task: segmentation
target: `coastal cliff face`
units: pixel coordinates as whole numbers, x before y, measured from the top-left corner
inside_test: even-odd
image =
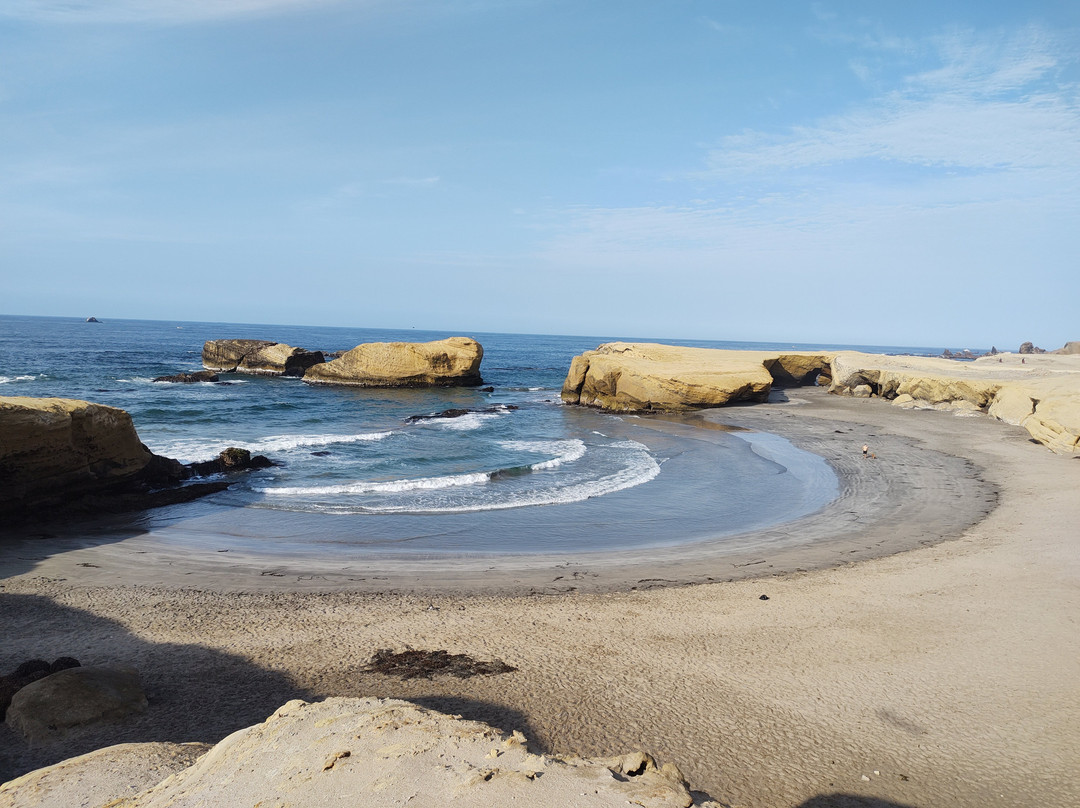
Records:
[[[452,337],[447,339],[424,343],[364,343],[344,353],[340,358],[308,368],[303,377],[305,382],[370,387],[403,387],[477,385],[481,383],[480,365],[483,357],[483,347],[473,339],[464,337]]]
[[[656,410],[673,411],[721,406],[733,402],[766,400],[774,383],[790,385],[812,383],[828,368],[829,356],[820,354],[786,354],[752,351],[727,351],[646,343],[608,343],[574,358],[561,393],[563,402],[628,412]]]
[[[973,362],[961,362],[929,357],[888,356],[843,352],[833,359],[831,392],[861,396],[880,396],[901,407],[984,412],[999,420],[1022,427],[1038,442],[1059,453],[1070,454],[1080,452],[1080,356],[1073,354],[1001,354],[981,357]]]
[[[636,805],[648,808],[720,807],[713,801],[692,795],[677,767],[670,764],[658,767],[651,757],[640,752],[598,761],[531,754],[521,733],[505,734],[484,724],[438,713],[404,701],[385,699],[332,698],[313,704],[297,700],[285,704],[265,722],[231,734],[184,770],[170,761],[174,773],[139,794],[126,780],[144,783],[149,777],[137,769],[127,746],[113,747],[28,774],[0,787],[0,802],[26,806],[47,795],[50,804],[84,804],[85,791],[114,797],[113,808],[147,808],[170,805],[252,805],[287,804],[299,808],[319,808],[332,804],[400,806],[423,794],[425,804],[444,804],[467,808],[514,804],[530,808],[582,804],[582,794],[592,807]],[[157,750],[181,761],[195,751],[177,744]],[[124,766],[108,765],[114,755]]]
[[[890,356],[846,351],[833,353],[779,353],[692,348],[647,344],[610,343],[574,358],[562,391],[562,401],[616,411],[681,410],[718,406],[739,401],[765,401],[772,386],[794,386],[813,383],[828,385],[831,393],[867,398],[880,397],[902,407],[980,412],[1024,428],[1034,440],[1059,453],[1080,453],[1080,356],[1072,353],[1019,355],[999,354],[965,362],[930,357]]]
[[[208,340],[204,345],[202,355],[203,366],[209,370],[221,372],[236,372],[275,376],[303,376],[307,369],[325,361],[323,353],[269,341],[240,339]]]
[[[120,409],[78,400],[50,398],[0,397],[0,513],[21,510],[25,505],[54,492],[75,496],[107,489],[137,477],[155,457],[140,441],[129,414]]]

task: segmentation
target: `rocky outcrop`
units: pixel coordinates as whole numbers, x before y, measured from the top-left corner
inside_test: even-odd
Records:
[[[324,362],[323,352],[308,350],[270,341],[239,339],[208,340],[204,345],[202,355],[203,366],[209,370],[223,372],[236,372],[274,376],[303,376],[308,368]]]
[[[207,743],[125,743],[108,747],[46,767],[0,785],[0,804],[6,808],[72,808],[79,805],[88,808],[106,808],[121,799],[132,797],[152,787],[168,777],[189,767],[211,747]]]
[[[137,481],[150,466],[153,455],[140,441],[128,413],[120,409],[78,400],[51,398],[0,397],[0,513],[11,512],[60,491],[70,497],[105,491]]]
[[[833,358],[831,392],[859,396],[880,396],[902,407],[984,412],[1000,420],[1023,427],[1033,439],[1060,453],[1071,454],[1080,452],[1080,357],[1048,354],[1027,354],[1023,357],[1013,354],[986,355],[966,364],[926,357],[898,357],[842,351]]]
[[[288,702],[263,723],[231,734],[191,765],[141,793],[109,804],[114,808],[162,808],[167,805],[288,805],[294,808],[316,808],[345,803],[373,807],[406,805],[419,796],[422,804],[475,808],[509,805],[529,807],[575,805],[657,808],[719,807],[714,801],[692,793],[675,765],[658,766],[650,756],[640,752],[599,760],[531,754],[521,733],[506,734],[484,724],[438,713],[401,700],[333,698],[318,703]],[[90,756],[60,764],[72,786],[70,805],[86,804],[74,787],[83,771],[95,762]],[[27,775],[4,786],[0,794],[17,805],[31,783],[45,780],[45,770]],[[124,785],[114,773],[112,790],[122,794]],[[59,777],[51,777],[54,789],[65,787]]]
[[[210,462],[222,467],[203,472],[193,464],[189,466],[151,453],[140,441],[129,414],[120,409],[79,400],[51,398],[0,397],[0,529],[27,519],[55,519],[98,512],[116,512],[177,504],[227,488],[228,482],[182,483],[196,475],[234,470],[241,467],[260,468],[270,463],[264,458],[249,458],[248,464],[239,466],[229,458]]]
[[[69,728],[109,720],[117,720],[145,710],[148,703],[140,683],[137,670],[129,667],[75,667],[59,671],[26,685],[15,693],[7,710],[6,724],[32,742],[55,736]]]
[[[474,340],[466,337],[452,337],[447,339],[424,343],[364,343],[344,353],[340,358],[309,368],[303,377],[305,382],[370,387],[471,386],[481,384],[480,366],[483,356],[482,346]]]
[[[254,469],[269,468],[275,464],[263,455],[251,455],[249,450],[233,447],[229,447],[221,452],[218,457],[212,460],[188,464],[186,467],[196,476],[207,476],[224,473]]]
[[[608,343],[574,358],[560,394],[564,402],[617,411],[673,411],[722,406],[735,401],[765,401],[774,384],[785,386],[812,383],[829,368],[829,356],[825,354],[786,354],[751,351],[729,351],[645,343]]]
[[[1027,355],[1047,353],[1044,349],[1034,346],[1032,342],[1025,342],[1019,347],[1018,353]]]
[[[1071,355],[1080,354],[1080,341],[1068,341],[1063,347],[1052,352],[1055,354],[1062,354]]]
[[[720,406],[737,401],[765,401],[772,387],[815,383],[829,386],[830,392],[864,398],[880,397],[907,408],[927,408],[981,412],[1025,428],[1032,438],[1059,453],[1080,453],[1080,355],[1040,354],[992,354],[963,362],[937,357],[892,356],[845,351],[832,353],[778,353],[705,349],[648,344],[610,343],[573,359],[562,392],[562,401],[617,411],[680,410]]]

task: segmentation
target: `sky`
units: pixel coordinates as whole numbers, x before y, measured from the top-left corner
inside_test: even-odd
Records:
[[[1024,340],[1051,350],[1080,336],[1080,4],[1074,0],[871,3],[847,1],[746,3],[733,0],[1,0],[0,5],[0,314],[209,321],[723,340],[1017,349]]]

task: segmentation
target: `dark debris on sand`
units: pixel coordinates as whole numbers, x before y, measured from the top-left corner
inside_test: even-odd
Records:
[[[499,660],[485,661],[477,660],[465,654],[451,654],[444,650],[427,651],[410,649],[398,653],[388,649],[378,649],[364,671],[399,677],[403,679],[422,678],[429,679],[435,676],[453,676],[459,678],[467,678],[478,675],[490,675],[513,672],[518,669]]]

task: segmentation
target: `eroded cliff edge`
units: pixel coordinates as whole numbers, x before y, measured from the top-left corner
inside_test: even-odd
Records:
[[[1080,454],[1080,356],[1065,354],[1016,355],[1000,354],[966,362],[931,357],[891,356],[848,351],[828,352],[733,351],[642,343],[608,343],[574,358],[562,390],[562,401],[621,412],[674,411],[721,406],[742,401],[766,401],[772,388],[820,383],[832,393],[862,397],[881,397],[900,407],[978,411],[1024,428],[1034,440],[1061,454]]]

